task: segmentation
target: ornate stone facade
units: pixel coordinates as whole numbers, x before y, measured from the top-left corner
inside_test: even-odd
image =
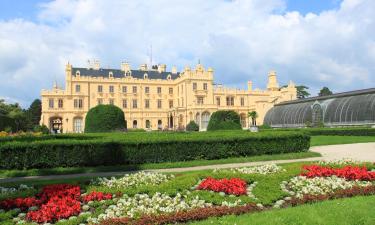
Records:
[[[282,102],[296,99],[296,89],[292,81],[286,88],[280,88],[277,81],[276,73],[272,70],[268,76],[267,90],[252,90],[252,82],[248,81],[247,90],[227,88],[220,85],[214,85],[214,72],[212,68],[205,69],[200,63],[193,69],[186,67],[179,73],[174,66],[169,73],[163,64],[148,69],[146,63],[136,70],[131,70],[129,63],[121,63],[121,69],[106,69],[100,68],[99,62],[95,61],[86,68],[76,68],[69,64],[66,65],[66,84],[65,89],[60,88],[55,84],[52,90],[42,90],[42,115],[40,123],[45,125],[55,132],[71,133],[84,131],[85,116],[89,109],[99,104],[113,104],[123,109],[128,128],[139,128],[156,130],[161,129],[183,129],[191,120],[195,120],[200,126],[200,130],[205,130],[211,114],[218,110],[235,110],[240,114],[243,127],[248,127],[249,123],[248,112],[255,111],[259,114],[258,122],[262,121],[267,111],[275,104]]]

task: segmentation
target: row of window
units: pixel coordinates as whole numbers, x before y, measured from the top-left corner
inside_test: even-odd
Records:
[[[144,108],[148,109],[149,107],[150,109],[150,101],[149,99],[145,99],[144,102]],[[128,101],[127,99],[123,99],[122,102],[122,108],[128,108]],[[133,99],[132,102],[132,108],[138,108],[138,101],[137,99]],[[162,100],[160,99],[158,100],[157,101],[157,108],[161,109],[162,107]],[[169,108],[173,108],[173,100],[169,100]],[[99,98],[97,101],[98,104],[103,104],[103,99]],[[114,99],[109,99],[109,104],[115,105],[114,100]]]
[[[234,97],[232,96],[227,96],[226,99],[226,105],[229,106],[234,106]],[[220,106],[221,104],[221,99],[220,97],[216,97],[216,102],[217,106]],[[245,105],[245,101],[244,97],[241,97],[240,100],[240,105],[243,106]],[[202,103],[203,105],[203,102]]]
[[[74,108],[82,109],[83,107],[83,99],[74,99]],[[55,108],[55,100],[53,99],[49,99],[49,108],[51,109]],[[64,107],[64,104],[63,99],[58,99],[58,103],[57,107],[60,109]]]
[[[137,127],[138,129],[138,122],[137,120],[133,120],[132,124],[132,128],[136,129]],[[164,128],[163,127],[162,122],[163,121],[159,119],[157,124],[157,128],[160,129]],[[150,120],[146,120],[145,123],[145,128],[151,128],[151,122]],[[126,122],[127,124],[127,121]]]
[[[98,85],[97,92],[99,93],[103,93],[103,87],[102,85]],[[110,85],[109,88],[109,93],[114,93],[115,91],[115,87],[112,85]],[[122,86],[122,93],[127,93],[128,91],[128,90],[127,86]],[[82,91],[81,90],[81,86],[80,85],[76,85],[75,87],[75,91],[78,92]],[[137,93],[137,86],[132,86],[132,93]],[[145,87],[145,89],[144,89],[146,94],[150,93],[150,87]],[[157,93],[160,94],[162,93],[162,87],[157,87]],[[173,88],[169,88],[168,91],[169,94],[173,94]]]
[[[103,91],[103,86],[99,84],[97,89],[98,93],[102,93]],[[114,93],[115,91],[115,87],[112,85],[109,86],[109,91],[110,93]],[[122,93],[128,93],[127,86],[122,86]],[[75,89],[76,92],[80,92],[81,90],[81,86],[76,84]],[[132,86],[132,93],[137,93],[137,86]],[[207,83],[203,83],[203,90],[208,90],[208,85]],[[162,93],[162,89],[161,87],[157,87],[157,93],[160,94]],[[145,87],[145,92],[147,95],[150,91],[150,87]],[[197,90],[197,83],[194,82],[193,85],[193,90]],[[173,88],[169,88],[169,94],[173,94]]]

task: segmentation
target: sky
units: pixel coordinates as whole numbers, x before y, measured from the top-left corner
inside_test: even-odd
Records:
[[[212,67],[215,72],[215,82],[231,87],[246,88],[247,81],[251,80],[256,88],[265,89],[267,81],[267,75],[270,70],[276,70],[280,85],[287,84],[291,80],[298,85],[308,86],[312,95],[316,95],[322,87],[327,86],[334,92],[340,92],[375,87],[375,1],[371,0],[196,0],[19,0],[0,0],[0,98],[10,102],[18,102],[25,108],[36,98],[40,98],[41,89],[51,89],[55,80],[61,87],[65,85],[64,67],[68,60],[73,66],[85,67],[88,59],[99,59],[103,68],[120,68],[121,61],[128,61],[134,69],[149,61],[149,49],[152,44],[154,63],[165,63],[169,69],[174,65],[181,71],[186,65],[194,68],[199,60],[206,67]]]

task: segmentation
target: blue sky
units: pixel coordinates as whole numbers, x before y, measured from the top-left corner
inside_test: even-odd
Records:
[[[204,0],[52,0],[0,0],[0,97],[10,102],[17,102],[26,107],[36,98],[40,98],[40,89],[50,89],[55,79],[62,88],[65,82],[64,67],[68,61],[75,66],[85,66],[88,59],[99,59],[103,67],[119,68],[122,61],[127,61],[135,68],[149,60],[149,45],[153,45],[153,62],[167,64],[167,69],[175,65],[180,71],[186,66],[194,67],[199,58],[204,66],[215,68],[215,82],[232,87],[245,88],[248,80],[252,80],[255,88],[265,89],[268,71],[276,69],[280,85],[287,84],[290,80],[310,87],[310,91],[314,96],[324,85],[336,92],[375,87],[375,19],[375,0]]]

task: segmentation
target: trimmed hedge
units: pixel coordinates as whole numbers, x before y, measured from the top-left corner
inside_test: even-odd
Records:
[[[215,159],[266,154],[272,154],[307,151],[310,146],[310,137],[306,134],[295,132],[269,132],[253,134],[249,132],[242,131],[240,132],[219,132],[199,133],[181,133],[177,134],[171,133],[167,134],[159,133],[152,134],[146,133],[131,133],[120,135],[108,136],[108,138],[102,138],[98,137],[90,140],[50,140],[31,142],[8,142],[0,145],[0,168],[7,169],[49,168],[58,167],[96,166],[166,162],[170,162],[203,159]]]
[[[85,132],[91,133],[98,132],[109,132],[119,130],[126,130],[124,113],[119,107],[112,105],[98,105],[98,106],[91,108],[88,112],[86,116],[85,123]]]
[[[186,130],[187,131],[199,131],[199,125],[194,121],[190,121],[188,125],[187,123]]]
[[[375,129],[373,128],[361,127],[357,128],[351,127],[353,128],[304,128],[294,129],[296,128],[288,129],[274,129],[274,131],[297,131],[306,133],[311,136],[317,136],[321,135],[332,136],[375,136]]]
[[[240,121],[240,117],[238,113],[232,110],[221,110],[214,112],[211,116],[207,127],[207,131],[222,130],[242,130],[241,122]]]

